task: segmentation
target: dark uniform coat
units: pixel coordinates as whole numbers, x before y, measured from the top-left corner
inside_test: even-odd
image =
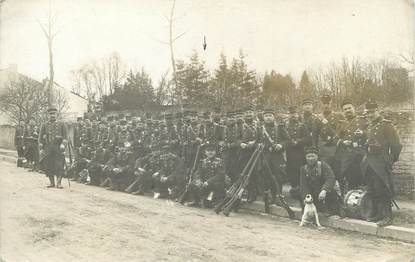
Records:
[[[383,117],[380,117],[370,123],[368,130],[367,150],[362,162],[362,174],[366,174],[369,168],[373,170],[374,172],[381,180],[384,184],[388,192],[383,192],[392,197],[394,192],[393,187],[392,166],[399,158],[402,147],[399,136],[391,121],[383,119]]]
[[[41,126],[39,137],[39,141],[43,146],[45,153],[40,161],[41,168],[45,171],[46,175],[59,175],[63,176],[65,162],[65,158],[64,151],[60,148],[64,141],[67,137],[67,132],[65,124],[62,122],[55,121],[53,122],[49,121]]]

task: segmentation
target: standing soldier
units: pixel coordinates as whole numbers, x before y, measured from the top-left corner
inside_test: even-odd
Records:
[[[39,128],[36,124],[34,117],[30,117],[29,124],[26,126],[25,131],[24,137],[25,149],[25,156],[27,160],[28,164],[28,165],[32,167],[31,171],[36,171],[37,169],[38,164],[39,160],[39,150],[38,146],[39,132]]]
[[[67,133],[65,125],[63,122],[57,122],[57,109],[53,107],[48,108],[49,117],[49,121],[43,124],[40,131],[39,138],[40,143],[39,146],[45,150],[45,153],[40,161],[40,164],[46,175],[50,181],[50,185],[47,187],[55,187],[55,181],[54,177],[56,176],[57,180],[56,187],[58,188],[62,188],[61,183],[62,178],[64,174],[65,156],[64,154],[66,146],[67,140]]]
[[[25,151],[24,144],[24,137],[25,127],[24,122],[23,120],[19,120],[19,122],[15,129],[14,144],[17,152],[18,158],[17,163],[17,167],[23,167],[23,161],[25,153],[23,152]]]
[[[240,138],[238,138],[236,121],[234,117],[233,113],[229,112],[228,117],[226,128],[225,139],[225,151],[224,158],[226,171],[232,182],[234,182],[237,180],[239,171],[239,149],[241,141]]]
[[[400,139],[396,130],[390,121],[383,118],[380,114],[378,109],[378,105],[374,102],[369,101],[366,105],[368,116],[370,122],[368,130],[367,150],[362,162],[362,171],[366,179],[368,187],[368,193],[371,197],[373,202],[372,209],[368,221],[378,222],[379,227],[392,224],[392,204],[394,191],[393,187],[392,168],[393,164],[398,161],[402,146]]]
[[[289,106],[289,117],[287,125],[287,130],[289,138],[286,149],[286,153],[287,163],[286,170],[289,181],[291,185],[291,190],[290,192],[293,197],[298,198],[300,197],[299,191],[300,175],[300,171],[301,167],[305,164],[305,157],[304,146],[311,143],[311,136],[306,130],[305,126],[301,121],[295,106]]]
[[[260,168],[260,173],[263,180],[264,189],[271,189],[272,203],[275,203],[276,196],[282,194],[282,185],[284,181],[285,175],[284,165],[286,164],[283,153],[288,139],[288,134],[286,129],[284,123],[276,123],[273,109],[266,109],[263,115],[265,124],[259,127],[260,140],[264,145],[264,150],[263,152],[264,160]]]
[[[359,186],[363,184],[362,175],[360,167],[360,163],[364,154],[364,148],[366,141],[365,135],[366,123],[365,119],[356,115],[354,107],[350,99],[346,98],[341,105],[345,119],[340,125],[338,133],[339,139],[337,143],[337,147],[336,158],[340,160],[340,167],[336,177],[340,184],[340,188],[343,195],[345,195],[348,190],[357,188]]]
[[[256,123],[254,120],[255,114],[254,116],[254,111],[250,108],[248,108],[245,113],[245,117],[244,121],[242,125],[243,126],[242,131],[242,139],[240,145],[240,155],[239,164],[240,162],[238,173],[240,174],[244,168],[247,164],[252,155],[255,150],[258,138],[258,132]],[[258,178],[257,174],[254,170],[250,178],[247,189],[248,191],[248,202],[252,202],[256,200],[258,187]]]
[[[77,117],[77,121],[76,125],[74,129],[74,132],[73,137],[75,150],[79,147],[81,146],[81,139],[84,127],[84,125],[82,117]]]
[[[302,119],[306,130],[311,138],[310,143],[305,145],[306,146],[313,146],[318,147],[318,140],[319,136],[320,122],[316,115],[313,112],[314,107],[313,105],[313,101],[310,99],[304,99],[302,103],[303,114]]]
[[[339,171],[339,161],[335,157],[337,146],[338,134],[338,130],[344,118],[341,114],[333,111],[331,107],[331,97],[327,94],[322,96],[321,101],[322,101],[323,111],[320,117],[320,124],[321,128],[319,133],[318,146],[320,159],[329,164],[333,171],[336,176]]]
[[[197,114],[195,111],[192,111],[188,112],[189,119],[189,123],[186,125],[186,129],[184,133],[186,138],[184,146],[184,152],[185,164],[186,168],[191,169],[195,161],[195,156],[196,158],[198,148],[201,144],[202,143],[202,139],[200,138],[201,132],[201,125],[198,123]]]

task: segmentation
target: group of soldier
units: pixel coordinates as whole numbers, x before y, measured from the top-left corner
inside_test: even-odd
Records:
[[[152,194],[156,198],[173,199],[190,206],[212,207],[224,198],[232,185],[240,179],[254,154],[261,147],[261,157],[250,170],[248,183],[240,197],[248,202],[256,201],[258,197],[270,196],[271,202],[277,204],[282,195],[283,184],[289,183],[291,196],[303,203],[304,195],[311,194],[318,209],[333,214],[342,214],[344,197],[351,189],[364,188],[372,201],[370,213],[367,220],[377,222],[381,226],[391,224],[393,193],[392,166],[398,159],[402,146],[393,124],[382,116],[376,103],[372,101],[366,103],[364,112],[358,115],[352,101],[346,98],[341,104],[340,113],[333,110],[330,96],[321,96],[322,114],[314,113],[315,100],[303,99],[300,109],[295,106],[288,107],[288,114],[277,114],[271,109],[260,110],[250,107],[237,111],[223,113],[220,109],[201,114],[191,110],[156,115],[146,114],[139,116],[121,114],[79,118],[73,128],[73,135],[69,140],[65,124],[56,120],[56,109],[49,108],[49,121],[38,127],[32,120],[27,126],[19,125],[16,130],[16,145],[19,157],[27,157],[27,163],[43,171],[50,180],[50,187],[62,188],[61,181],[65,174],[71,179],[84,183],[139,195]],[[64,158],[69,154],[75,160],[68,165]]]

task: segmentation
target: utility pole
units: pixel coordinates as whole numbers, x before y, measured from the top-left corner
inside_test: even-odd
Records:
[[[3,53],[2,52],[2,29],[1,31],[2,27],[2,7],[3,3],[7,0],[0,0],[0,68],[2,68],[2,59],[3,61],[2,57]]]

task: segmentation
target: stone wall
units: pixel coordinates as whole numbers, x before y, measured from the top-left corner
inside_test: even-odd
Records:
[[[403,147],[400,157],[399,161],[394,165],[394,178],[395,190],[398,195],[404,195],[409,197],[414,200],[415,196],[415,125],[414,112],[401,112],[399,113],[392,113],[389,119],[393,119],[393,122],[399,133]]]
[[[15,149],[14,144],[14,136],[15,130],[13,126],[7,125],[0,125],[0,148],[8,149],[11,150]]]

